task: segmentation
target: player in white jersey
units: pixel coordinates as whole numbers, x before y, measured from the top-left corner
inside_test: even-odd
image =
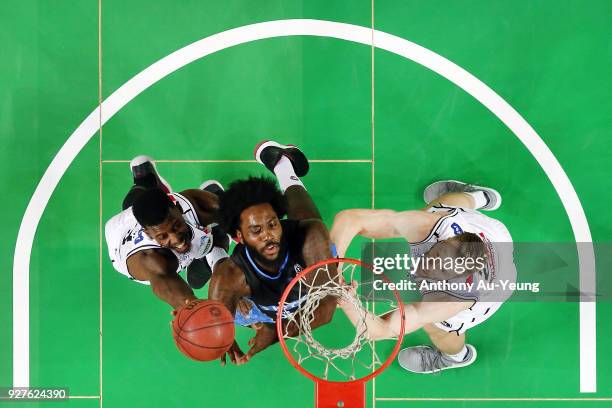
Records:
[[[336,217],[331,232],[332,241],[336,244],[340,256],[344,255],[352,239],[357,235],[376,239],[403,238],[410,243],[412,259],[422,258],[422,263],[417,267],[415,277],[416,287],[421,288],[422,301],[405,305],[405,335],[423,327],[435,347],[417,346],[402,350],[398,356],[400,365],[411,372],[426,373],[466,366],[474,362],[477,354],[473,346],[465,343],[465,331],[491,317],[512,293],[507,291],[477,289],[495,287],[500,281],[515,282],[516,274],[512,252],[512,239],[506,227],[500,222],[484,215],[477,210],[496,210],[501,204],[501,195],[491,188],[469,185],[460,181],[449,180],[433,183],[425,189],[424,198],[427,205],[424,209],[415,211],[369,210],[353,209],[340,212]],[[367,322],[368,338],[375,339],[396,337],[400,329],[400,312],[395,310],[381,317],[368,313]],[[449,268],[434,260],[471,258],[475,260],[470,267]],[[358,312],[351,303],[339,301],[339,305],[355,324],[358,320]],[[448,284],[436,286],[430,283]]]
[[[203,286],[210,276],[209,262],[213,265],[218,260],[227,257],[228,237],[215,228],[218,206],[218,197],[210,190],[221,189],[218,183],[207,183],[207,191],[200,189],[185,190],[180,193],[170,193],[169,185],[158,175],[151,159],[146,156],[139,156],[130,162],[135,183],[123,202],[123,211],[110,219],[105,225],[105,234],[110,258],[115,269],[131,279],[141,283],[150,284],[155,295],[176,309],[196,298],[191,287],[177,274],[184,269],[188,269],[188,281],[194,289]]]

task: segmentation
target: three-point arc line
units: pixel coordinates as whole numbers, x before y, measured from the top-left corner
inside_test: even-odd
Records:
[[[152,85],[183,66],[213,53],[241,44],[269,38],[292,36],[314,36],[335,38],[376,47],[409,59],[439,74],[464,90],[485,106],[505,124],[525,146],[537,161],[551,182],[560,198],[570,221],[576,242],[586,243],[578,246],[578,254],[580,274],[580,291],[584,293],[595,293],[595,262],[590,229],[579,199],[568,177],[548,147],[529,124],[502,98],[486,85],[468,72],[447,59],[423,47],[402,38],[366,27],[329,21],[305,19],[293,19],[264,22],[231,29],[202,39],[184,47],[161,59],[136,75],[118,89],[87,117],[69,137],[46,170],[28,204],[18,232],[13,263],[13,385],[24,387],[29,386],[29,270],[31,250],[38,224],[53,192],[67,169],[81,150],[99,129],[122,108],[129,102]],[[595,302],[580,302],[580,392],[596,392],[596,311]]]

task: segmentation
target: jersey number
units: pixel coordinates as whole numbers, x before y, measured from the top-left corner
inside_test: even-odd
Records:
[[[144,239],[143,234],[143,229],[140,229],[138,232],[138,234],[134,241],[134,244],[138,244],[139,243]]]

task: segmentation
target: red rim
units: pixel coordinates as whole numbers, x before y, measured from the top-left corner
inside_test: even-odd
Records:
[[[276,320],[276,327],[280,345],[290,364],[304,375],[317,383],[365,383],[381,373],[391,364],[399,352],[403,339],[405,328],[405,317],[403,304],[397,290],[393,290],[394,297],[398,303],[398,307],[401,317],[400,321],[401,325],[397,341],[392,352],[384,363],[377,369],[365,377],[349,381],[331,381],[320,378],[311,373],[299,365],[287,347],[283,333],[282,322],[282,313],[285,302],[291,290],[299,280],[314,269],[328,264],[341,262],[355,264],[362,267],[371,267],[357,259],[345,258],[332,258],[317,263],[307,268],[294,277],[284,291],[280,300]]]

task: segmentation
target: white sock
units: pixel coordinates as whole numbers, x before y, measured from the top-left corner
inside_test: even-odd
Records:
[[[205,256],[207,262],[212,271],[214,272],[214,267],[217,262],[228,257],[229,257],[227,252],[222,248],[218,247],[213,247],[211,251]]]
[[[464,345],[461,351],[456,354],[453,355],[444,353],[445,355],[446,356],[454,361],[459,362],[463,361],[465,358],[467,354],[468,350],[466,346]]]
[[[466,194],[468,194],[474,199],[475,203],[475,208],[477,209],[482,208],[486,205],[487,205],[489,201],[487,197],[483,191],[479,190],[479,191],[470,192],[466,192]]]
[[[274,172],[277,178],[283,194],[290,186],[297,185],[305,188],[302,182],[296,175],[291,162],[286,156],[282,156],[274,168]]]

